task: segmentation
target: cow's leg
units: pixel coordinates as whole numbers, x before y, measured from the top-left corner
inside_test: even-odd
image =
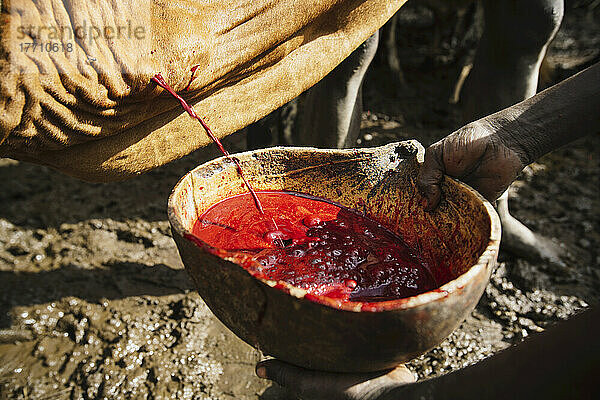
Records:
[[[246,141],[248,150],[252,150],[270,147],[276,145],[290,145],[294,144],[292,139],[295,126],[295,121],[297,113],[297,99],[294,99],[260,120],[250,125],[246,129]]]
[[[252,150],[270,147],[273,145],[277,144],[279,123],[278,123],[280,111],[276,110],[271,113],[260,120],[246,127],[246,135],[247,149]]]
[[[484,8],[485,28],[477,52],[472,70],[465,84],[464,107],[466,122],[482,117],[530,97],[536,93],[540,66],[544,57],[548,45],[558,29],[563,15],[563,0],[487,0],[483,2]]]
[[[539,69],[549,43],[557,31],[562,19],[564,9],[563,0],[485,0],[484,5],[485,27],[471,73],[465,82],[464,97],[465,122],[471,121],[523,100],[535,94],[538,81]],[[498,201],[498,211],[503,224],[503,247],[518,254],[558,262],[558,248],[547,239],[535,234],[509,214],[506,192]]]
[[[359,134],[362,108],[362,82],[367,69],[374,57],[377,49],[379,33],[377,32],[368,39],[329,74],[297,99],[286,105],[246,128],[248,150],[280,144],[288,144],[335,148],[350,147],[355,144]]]
[[[392,74],[393,79],[396,79],[398,88],[406,88],[407,86],[406,80],[401,65],[396,34],[399,16],[397,12],[388,22],[381,31],[381,38],[385,52],[385,57],[388,68]]]
[[[362,84],[365,73],[375,54],[378,42],[378,33],[375,33],[321,81],[306,92],[299,107],[299,124],[294,142],[296,144],[324,147],[350,147],[355,144],[359,134],[362,108]]]

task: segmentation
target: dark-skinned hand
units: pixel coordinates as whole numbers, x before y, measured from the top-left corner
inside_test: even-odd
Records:
[[[402,385],[415,382],[415,375],[402,365],[390,371],[377,372],[373,373],[354,374],[334,373],[310,370],[288,364],[274,359],[259,362],[256,367],[256,373],[259,377],[272,380],[290,391],[301,399],[308,400],[376,400],[389,391]]]
[[[523,154],[518,145],[511,140],[509,135],[505,135],[484,120],[480,120],[465,126],[432,145],[426,150],[424,162],[419,171],[417,182],[418,187],[427,200],[427,209],[433,209],[439,204],[441,193],[440,186],[446,174],[469,185],[478,191],[487,199],[493,202],[505,191],[525,166]]]

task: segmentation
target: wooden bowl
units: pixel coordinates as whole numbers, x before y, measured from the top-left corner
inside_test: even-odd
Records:
[[[415,183],[419,164],[425,150],[417,141],[407,141],[374,148],[339,150],[291,147],[278,147],[235,154],[255,190],[289,190],[319,196],[358,210],[400,235],[410,247],[417,249],[430,266],[433,275],[450,276],[454,278],[437,289],[412,297],[376,303],[341,302],[325,297],[311,295],[305,298],[306,292],[289,284],[257,278],[252,271],[258,264],[252,261],[242,268],[235,254],[214,248],[199,240],[189,240],[194,223],[203,212],[220,200],[246,191],[233,163],[224,158],[215,159],[196,168],[184,176],[173,189],[168,205],[168,213],[174,238],[185,266],[197,286],[199,293],[216,316],[240,338],[264,352],[289,363],[312,369],[343,372],[366,372],[387,369],[416,357],[437,345],[459,325],[473,309],[481,296],[496,262],[501,233],[499,219],[493,207],[473,189],[448,177],[443,184],[443,201],[434,212],[425,212]]]

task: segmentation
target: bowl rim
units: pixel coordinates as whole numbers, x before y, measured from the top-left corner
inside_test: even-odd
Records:
[[[499,217],[492,204],[473,188],[466,184],[455,179],[445,176],[445,181],[462,187],[482,202],[490,222],[490,235],[488,243],[474,265],[461,275],[432,290],[409,297],[378,302],[343,301],[320,295],[315,295],[284,281],[277,281],[264,278],[257,272],[239,265],[242,260],[247,261],[258,266],[258,262],[252,261],[250,257],[242,257],[238,254],[225,250],[216,248],[197,238],[185,228],[175,208],[175,194],[179,192],[183,181],[197,171],[210,165],[229,161],[225,155],[208,161],[197,166],[181,177],[173,188],[169,196],[167,207],[168,219],[175,234],[214,255],[232,263],[251,276],[269,287],[282,291],[300,300],[308,301],[341,311],[360,312],[379,312],[403,310],[418,307],[444,298],[462,289],[487,268],[491,261],[495,260],[499,248],[501,236],[501,225]],[[398,144],[402,142],[395,142],[380,146],[363,149],[359,148],[345,149],[327,149],[308,147],[279,146],[231,154],[232,157],[247,156],[262,152],[283,151],[299,152],[308,151],[342,154],[349,153],[354,154],[358,151],[365,150],[371,151]]]

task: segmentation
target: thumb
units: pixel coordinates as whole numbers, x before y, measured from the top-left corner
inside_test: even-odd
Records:
[[[272,380],[292,393],[298,398],[314,400],[349,400],[345,392],[347,386],[343,382],[340,388],[333,374],[324,372],[309,370],[282,362],[275,359],[271,359],[265,361],[259,362],[256,367],[256,373],[259,377]],[[330,383],[328,377],[334,377]]]
[[[300,384],[306,374],[312,372],[300,367],[281,362],[275,359],[269,359],[258,363],[255,370],[258,377],[271,380],[282,386],[291,388],[292,389]]]
[[[436,143],[428,148],[426,151],[424,161],[420,168],[417,178],[417,186],[423,196],[426,198],[427,202],[426,210],[432,210],[439,204],[441,196],[441,185],[445,173],[445,169],[442,158],[442,145]]]

